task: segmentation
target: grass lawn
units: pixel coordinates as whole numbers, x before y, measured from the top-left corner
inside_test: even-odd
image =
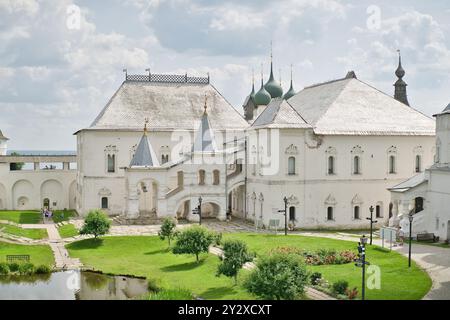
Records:
[[[52,218],[55,223],[61,222],[63,221],[67,221],[72,217],[76,216],[76,214],[75,210],[65,210],[67,211],[60,210],[56,210],[54,211],[53,212],[53,216]]]
[[[45,229],[26,229],[18,227],[14,225],[4,224],[0,224],[0,230],[2,230],[2,232],[7,233],[12,235],[24,237],[32,239],[43,239],[48,237],[47,230]]]
[[[0,211],[0,220],[6,220],[14,222],[20,224],[34,224],[41,223],[42,219],[41,215],[39,211]]]
[[[389,252],[375,246],[367,246],[366,255],[367,260],[373,265],[379,266],[381,273],[381,290],[366,290],[366,299],[373,299],[394,300],[399,299],[420,299],[428,292],[431,287],[431,280],[426,272],[422,270],[414,263],[410,270],[407,268],[407,258],[396,252]],[[224,240],[229,239],[240,239],[247,243],[250,249],[260,255],[267,253],[270,249],[282,246],[296,247],[311,251],[315,251],[321,249],[351,250],[356,251],[357,242],[344,241],[324,238],[310,237],[291,235],[293,236],[276,235],[234,234],[224,234]],[[351,288],[356,287],[361,291],[361,268],[356,267],[353,263],[341,265],[331,265],[313,266],[307,267],[313,272],[320,272],[323,276],[331,284],[339,280],[344,280],[348,281]]]
[[[63,238],[67,238],[79,235],[79,231],[75,227],[73,224],[66,224],[58,228],[58,231],[61,237]]]
[[[184,288],[203,298],[210,299],[254,299],[240,285],[234,286],[234,280],[223,276],[219,277],[215,276],[219,260],[217,256],[206,254],[202,254],[200,263],[196,263],[194,255],[175,255],[167,250],[167,241],[162,241],[156,236],[124,236],[122,237],[105,237],[98,241],[94,239],[81,240],[67,245],[71,257],[78,257],[85,265],[94,267],[107,273],[136,275],[158,280],[161,286],[167,289],[174,288]]]
[[[45,264],[50,266],[54,264],[54,260],[52,252],[50,247],[46,245],[26,245],[12,244],[0,241],[0,262],[6,262],[6,255],[30,255],[30,262],[36,265]]]

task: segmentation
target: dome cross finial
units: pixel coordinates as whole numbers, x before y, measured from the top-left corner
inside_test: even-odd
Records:
[[[207,94],[205,93],[204,108],[204,112],[206,115],[207,111]]]
[[[144,120],[145,124],[144,125],[144,135],[147,135],[148,130],[147,127],[148,122],[149,124],[149,119],[146,117]]]

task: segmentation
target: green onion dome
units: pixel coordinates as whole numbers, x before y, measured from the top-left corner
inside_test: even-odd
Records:
[[[290,89],[284,94],[283,99],[287,100],[296,94],[296,93],[293,87],[293,83],[291,79]]]
[[[269,92],[267,92],[263,84],[263,79],[261,79],[261,86],[260,90],[256,93],[254,97],[254,101],[255,105],[267,105],[269,104],[271,100],[271,96]]]
[[[264,86],[266,90],[270,95],[272,98],[276,98],[284,96],[283,95],[283,90],[279,83],[276,82],[274,78],[273,73],[272,62],[271,65],[270,77],[268,81]]]

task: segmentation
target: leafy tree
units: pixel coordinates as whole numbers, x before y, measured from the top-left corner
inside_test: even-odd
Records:
[[[176,235],[177,231],[176,230],[176,220],[173,218],[169,218],[169,217],[164,219],[160,230],[158,234],[161,240],[165,240],[167,237],[169,246],[170,248],[171,241]]]
[[[304,292],[304,288],[308,280],[308,274],[305,267],[302,263],[300,257],[290,254],[281,254],[280,253],[264,257],[258,260],[257,267],[249,276],[244,283],[244,287],[251,293],[264,299],[273,300],[279,300],[283,299],[290,300],[297,298]]]
[[[222,263],[218,267],[217,276],[224,275],[228,277],[234,277],[235,284],[237,284],[237,280],[238,274],[240,270],[246,262],[252,261],[253,257],[248,252],[247,245],[243,241],[237,240],[229,240],[224,242],[223,247],[223,254]]]
[[[24,165],[24,163],[20,162],[18,163],[10,163],[10,169],[11,171],[22,170],[22,169]],[[20,156],[20,154],[16,152],[12,152],[11,155],[12,156]]]
[[[196,257],[196,261],[199,262],[199,254],[204,252],[208,252],[210,245],[214,242],[215,233],[210,232],[204,228],[199,226],[193,226],[184,230],[177,235],[177,240],[173,249],[173,254],[194,254]]]
[[[84,224],[80,231],[80,234],[89,234],[94,235],[94,238],[106,234],[110,230],[111,223],[107,216],[103,212],[102,210],[97,209],[95,210],[91,210],[88,214],[85,219]]]

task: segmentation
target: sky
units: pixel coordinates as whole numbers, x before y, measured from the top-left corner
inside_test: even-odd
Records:
[[[9,150],[76,150],[76,139],[73,133],[80,129],[88,127],[124,80],[123,68],[129,73],[144,74],[148,67],[154,73],[173,73],[205,76],[209,71],[212,83],[236,109],[242,112],[242,104],[251,89],[253,72],[258,90],[263,63],[264,79],[268,79],[271,45],[272,41],[275,78],[281,79],[284,90],[288,89],[292,64],[294,88],[300,91],[304,86],[344,77],[348,70],[354,70],[358,78],[391,95],[394,91],[395,73],[398,62],[397,49],[401,51],[410,104],[416,109],[430,116],[444,109],[450,101],[450,2],[446,0],[347,1],[329,0],[227,0],[0,0],[0,129],[9,139]]]

